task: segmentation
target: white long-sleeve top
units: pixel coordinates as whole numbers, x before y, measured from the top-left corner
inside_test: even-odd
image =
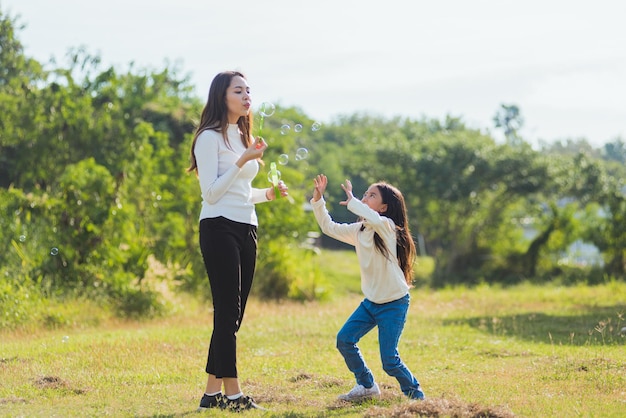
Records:
[[[198,176],[202,199],[200,219],[217,217],[222,216],[234,221],[258,226],[258,221],[255,208],[256,203],[267,201],[266,190],[253,188],[251,184],[258,172],[260,166],[256,160],[248,161],[240,169],[235,163],[247,148],[242,144],[239,127],[235,124],[229,124],[227,131],[229,146],[225,141],[222,133],[214,130],[206,130],[200,133],[196,141],[194,152],[198,169]]]
[[[380,304],[396,300],[406,295],[410,290],[397,259],[396,236],[395,224],[392,220],[379,214],[354,197],[348,202],[347,209],[365,220],[361,222],[349,223],[338,223],[333,221],[326,208],[325,201],[322,197],[316,203],[312,198],[311,203],[315,217],[323,233],[342,242],[355,246],[356,251],[360,266],[361,280],[361,288],[365,297],[372,302]],[[380,235],[389,251],[389,260],[376,249],[374,238],[375,231]],[[362,225],[366,227],[360,231]]]

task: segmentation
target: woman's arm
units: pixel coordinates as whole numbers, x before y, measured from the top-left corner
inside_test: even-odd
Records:
[[[219,161],[220,143],[223,139],[221,133],[211,130],[204,130],[197,138],[194,151],[198,169],[198,177],[203,198],[207,203],[214,204],[222,197],[236,179],[241,170],[241,168],[235,164],[220,176],[218,175]]]

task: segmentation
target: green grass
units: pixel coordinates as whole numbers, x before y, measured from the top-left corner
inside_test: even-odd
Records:
[[[576,417],[622,417],[626,408],[626,338],[620,334],[626,312],[626,283],[614,283],[591,287],[566,287],[522,285],[510,288],[487,287],[447,289],[436,291],[414,288],[409,316],[400,346],[401,356],[420,381],[429,400],[415,403],[403,397],[395,380],[383,373],[380,363],[375,330],[359,344],[383,391],[382,399],[354,405],[336,401],[337,395],[350,389],[355,383],[334,345],[336,332],[361,299],[353,255],[332,253],[324,263],[328,279],[345,292],[326,302],[250,302],[239,336],[239,365],[243,390],[271,411],[249,411],[245,416],[299,417],[403,416]],[[0,333],[0,415],[13,417],[136,416],[223,416],[223,411],[194,412],[207,380],[203,371],[212,318],[208,305],[181,298],[178,313],[170,317],[140,322],[100,321],[98,325],[74,326],[54,330],[32,329]]]

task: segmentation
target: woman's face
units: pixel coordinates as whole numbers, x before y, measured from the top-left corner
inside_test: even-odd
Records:
[[[236,124],[240,117],[247,116],[250,110],[251,102],[250,89],[245,79],[239,76],[234,76],[231,80],[230,84],[226,92],[226,104],[228,111],[228,115],[229,123]]]
[[[387,204],[383,203],[382,196],[378,187],[373,185],[368,188],[368,190],[363,194],[362,202],[375,211],[379,213],[384,213],[387,209]]]

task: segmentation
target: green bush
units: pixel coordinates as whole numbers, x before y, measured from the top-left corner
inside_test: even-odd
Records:
[[[295,279],[291,282],[289,291],[287,296],[291,299],[304,301],[321,300],[325,300],[329,299],[335,289],[330,282],[324,277],[318,263],[313,259],[319,257],[318,253],[311,248],[305,246],[294,250],[299,261],[296,266]]]
[[[3,278],[0,282],[0,329],[14,329],[25,324],[35,322],[35,318],[37,314],[37,307],[42,301],[41,295],[37,291],[35,287],[31,285],[29,281],[19,284],[14,281],[8,280],[9,271],[1,268],[0,273]]]
[[[265,244],[259,248],[259,255],[253,292],[261,298],[270,299],[279,299],[288,297],[299,300],[307,300],[322,299],[328,296],[330,289],[328,285],[324,280],[312,261],[314,254],[313,250],[302,247],[294,247],[293,242],[283,238],[278,238]]]

